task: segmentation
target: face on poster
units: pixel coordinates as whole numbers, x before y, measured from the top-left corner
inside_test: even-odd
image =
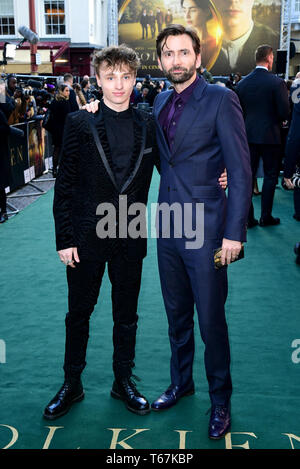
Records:
[[[119,0],[119,43],[125,43],[137,51],[141,60],[140,77],[149,74],[154,77],[162,77],[158,67],[155,46],[156,37],[163,28],[173,23],[181,24],[194,28],[200,37],[201,45],[201,65],[215,75],[227,75],[238,72],[244,75],[250,72],[255,65],[254,58],[256,48],[262,44],[270,44],[276,52],[279,45],[279,36],[281,5],[280,0],[174,0]]]

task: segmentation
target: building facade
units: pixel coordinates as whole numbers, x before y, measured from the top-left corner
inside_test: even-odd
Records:
[[[38,74],[60,75],[66,72],[70,72],[78,76],[88,75],[92,74],[91,57],[94,50],[104,48],[108,43],[108,4],[110,0],[34,0],[36,28],[35,32],[39,35],[38,52]],[[18,31],[19,27],[23,25],[30,27],[29,0],[0,0],[0,49],[3,49],[4,42],[19,43],[23,38]],[[5,69],[5,73],[20,73],[25,74],[31,72],[31,64],[30,47],[27,41],[21,48],[17,50],[15,60],[9,61]]]

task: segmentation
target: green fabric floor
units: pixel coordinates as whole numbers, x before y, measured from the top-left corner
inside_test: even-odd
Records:
[[[299,297],[300,267],[295,264],[294,245],[300,238],[300,224],[292,218],[293,206],[292,194],[277,187],[273,215],[281,217],[282,225],[265,228],[256,227],[249,232],[245,259],[231,266],[229,272],[230,284],[227,311],[232,357],[232,376],[234,388],[232,400],[232,433],[225,439],[215,442],[207,438],[209,400],[203,362],[203,349],[197,321],[195,331],[197,345],[194,372],[196,395],[180,400],[176,407],[164,412],[138,416],[127,411],[123,403],[110,398],[110,389],[113,379],[111,363],[112,351],[112,326],[109,282],[105,275],[98,303],[91,320],[90,337],[86,368],[83,375],[85,399],[73,407],[69,414],[53,422],[46,421],[41,417],[44,408],[63,382],[64,319],[67,308],[67,290],[64,266],[59,262],[55,249],[52,210],[53,190],[43,196],[17,216],[0,227],[0,448],[27,449],[114,449],[130,448],[139,449],[222,449],[226,448],[279,449],[300,448],[300,354],[294,346],[300,347]],[[139,323],[136,353],[136,373],[141,379],[139,388],[151,402],[169,385],[169,361],[170,351],[167,334],[167,325],[158,276],[155,239],[149,239],[148,257],[144,261],[143,280],[139,303]],[[149,202],[156,202],[159,181],[156,173],[152,183]],[[254,199],[258,218],[260,197]]]

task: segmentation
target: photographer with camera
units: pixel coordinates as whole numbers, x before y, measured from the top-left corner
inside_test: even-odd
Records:
[[[53,156],[53,177],[56,177],[59,161],[59,157],[62,145],[65,122],[67,116],[72,110],[72,104],[70,101],[70,87],[65,83],[63,83],[58,86],[58,91],[55,98],[52,102],[49,107],[51,117],[48,123],[47,130],[51,133],[54,147]]]
[[[34,97],[32,88],[30,87],[26,87],[23,92],[24,94],[25,103],[26,107],[25,106],[24,122],[29,121],[34,119],[37,115],[37,109],[35,97]]]
[[[10,115],[8,120],[8,124],[10,125],[14,125],[19,123],[24,122],[24,118],[26,110],[26,102],[25,97],[22,86],[17,86],[12,97],[15,106],[13,111]]]

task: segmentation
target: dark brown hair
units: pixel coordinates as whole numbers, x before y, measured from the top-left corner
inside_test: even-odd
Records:
[[[210,1],[208,0],[195,0],[195,3],[197,7],[203,9],[203,10],[208,9],[209,9],[210,5]],[[181,7],[183,7],[184,0],[181,0]]]
[[[195,30],[189,27],[184,26],[179,24],[171,24],[162,30],[159,34],[156,40],[156,48],[157,54],[160,60],[163,47],[164,47],[169,36],[177,36],[185,34],[191,38],[193,46],[194,51],[196,55],[200,54],[201,48],[200,44],[200,40]]]
[[[273,48],[269,45],[263,44],[265,45],[262,45],[258,46],[255,52],[255,59],[256,63],[258,63],[265,62],[268,56],[273,52]]]
[[[99,67],[104,63],[108,66],[106,67],[118,68],[123,65],[128,66],[131,71],[136,74],[138,69],[140,65],[140,61],[135,51],[124,44],[118,46],[112,46],[108,47],[96,52],[93,59],[93,65],[95,69],[97,75],[99,75]]]

